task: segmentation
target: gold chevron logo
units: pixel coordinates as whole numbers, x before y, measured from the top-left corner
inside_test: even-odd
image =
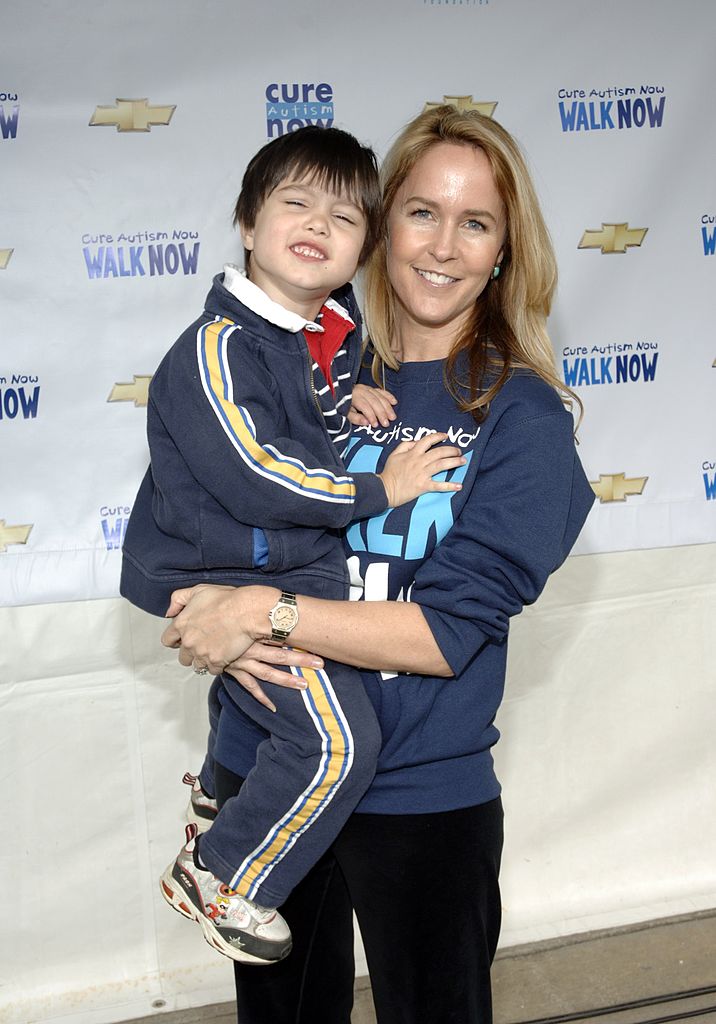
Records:
[[[11,257],[15,249],[9,248],[11,249],[0,249],[0,270],[5,270],[7,267]]]
[[[109,396],[106,402],[128,402],[133,401],[136,407],[146,407],[148,403],[148,398],[149,386],[152,378],[151,375],[134,375],[132,383],[115,383]]]
[[[426,102],[423,112],[430,110],[443,105],[451,105],[461,112],[476,110],[481,114],[491,118],[497,105],[497,101],[491,102],[475,102],[472,95],[454,96],[444,95],[442,102]]]
[[[6,524],[4,519],[0,519],[0,553],[5,553],[8,545],[22,545],[26,544],[34,524],[14,525],[10,526]]]
[[[97,106],[89,122],[89,126],[105,126],[116,127],[118,132],[149,132],[152,126],[168,125],[177,105],[150,105],[146,97],[141,99],[117,99],[115,106]]]
[[[648,477],[627,478],[623,472],[616,474],[600,474],[598,481],[590,481],[590,485],[602,504],[616,502],[625,502],[629,496],[642,494]]]
[[[628,223],[603,223],[600,230],[585,230],[578,246],[579,249],[599,248],[603,254],[625,253],[628,247],[640,247],[648,230],[648,228],[636,228],[630,229]]]

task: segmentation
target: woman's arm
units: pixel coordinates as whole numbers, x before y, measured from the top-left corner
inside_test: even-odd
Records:
[[[571,418],[560,406],[502,427],[498,443],[490,444],[482,455],[479,478],[456,522],[415,576],[410,602],[337,602],[299,597],[299,623],[291,635],[291,644],[347,664],[443,677],[458,676],[485,643],[505,640],[509,619],[538,597],[549,575],[566,557],[595,498],[575,454]],[[181,664],[204,664],[216,671],[234,662],[255,639],[269,633],[268,612],[280,595],[274,588],[248,587],[239,589],[202,587],[176,592],[168,614],[178,616],[164,634],[163,643],[182,648]]]
[[[325,600],[298,595],[299,622],[291,634],[291,645],[346,664],[368,669],[417,673],[421,675],[449,677],[453,674],[442,654],[419,606],[408,602],[356,602]],[[270,636],[269,612],[281,595],[278,589],[262,586],[234,588],[201,585],[194,588],[175,592],[168,615],[175,616],[161,638],[166,647],[180,647],[179,661],[187,666],[194,662],[218,673],[242,656],[254,641]]]

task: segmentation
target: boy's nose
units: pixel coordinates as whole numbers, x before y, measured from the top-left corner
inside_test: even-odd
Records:
[[[315,209],[310,211],[307,220],[307,227],[318,234],[328,234],[329,230],[329,221],[328,216],[321,211]]]

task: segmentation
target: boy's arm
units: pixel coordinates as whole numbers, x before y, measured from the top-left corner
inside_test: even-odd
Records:
[[[151,435],[167,433],[197,482],[242,523],[276,530],[294,525],[342,528],[354,519],[381,513],[389,505],[382,480],[374,473],[348,474],[344,471],[324,468],[305,446],[293,438],[277,435],[276,419],[277,401],[269,374],[264,367],[249,358],[243,373],[230,365],[226,349],[225,323],[211,322],[198,329],[196,354],[189,359],[187,347],[174,348],[155,376],[150,391],[149,438],[153,459],[160,448]],[[152,426],[155,415],[160,422]]]

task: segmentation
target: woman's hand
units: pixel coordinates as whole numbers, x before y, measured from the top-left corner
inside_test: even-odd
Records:
[[[263,591],[270,592],[271,588],[253,587],[239,588],[202,584],[194,587],[175,591],[166,616],[174,618],[162,635],[161,641],[166,647],[179,648],[179,662],[185,666],[194,665],[196,670],[206,669],[213,674],[220,674],[227,665],[242,657],[260,634],[252,632],[251,621],[252,597],[250,592]],[[276,599],[280,592],[275,590]]]
[[[360,384],[356,384],[353,389],[351,399],[351,406],[346,417],[353,426],[375,426],[379,424],[386,428],[396,417],[393,407],[397,404],[397,399],[391,393],[384,389],[372,387]]]
[[[233,676],[247,691],[272,712],[276,712],[276,707],[266,694],[259,681],[272,683],[289,688],[306,689],[308,685],[303,678],[275,667],[279,665],[319,669],[323,667],[323,661],[310,653],[294,649],[274,646],[256,642],[248,649],[243,657],[227,665],[224,671]]]
[[[380,476],[386,491],[389,506],[393,508],[412,500],[426,492],[457,492],[463,486],[456,482],[440,481],[434,478],[439,474],[464,465],[466,461],[459,448],[442,444],[448,439],[447,433],[433,432],[416,441],[402,441],[391,453]]]

